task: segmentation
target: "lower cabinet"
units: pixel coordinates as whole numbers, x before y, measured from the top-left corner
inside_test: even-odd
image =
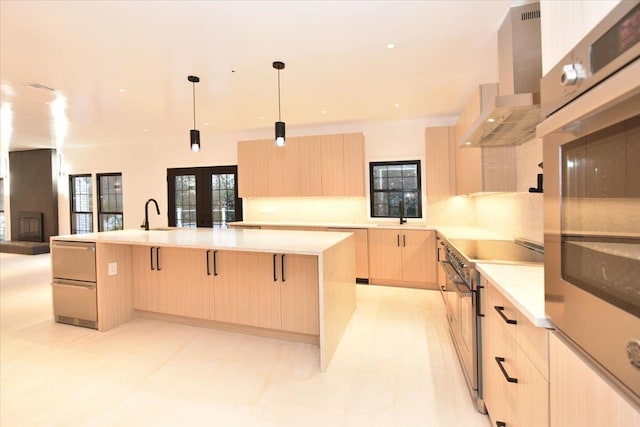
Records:
[[[328,231],[343,232],[349,232],[354,233],[356,245],[356,278],[363,279],[369,278],[368,240],[368,230],[365,228],[329,228]]]
[[[640,426],[640,409],[624,398],[594,370],[588,360],[554,333],[550,337],[550,411],[551,427],[579,426],[584,427],[615,426]]]
[[[493,425],[498,426],[521,426],[540,427],[549,425],[548,330],[533,326],[486,278],[480,277],[485,290],[482,305],[484,316],[482,326],[482,354],[483,398]]]
[[[167,314],[315,335],[319,334],[318,260],[317,256],[175,248],[134,246],[132,250],[133,266],[134,309]]]
[[[389,229],[369,229],[369,273],[371,282],[385,284],[406,284],[421,287],[436,287],[436,261],[435,232],[427,230]]]
[[[132,272],[134,295],[134,309],[190,317],[208,319],[214,319],[214,302],[213,274],[207,274],[210,251],[183,248],[132,246]]]
[[[232,251],[217,251],[216,258],[215,295],[215,320],[223,322],[316,335],[319,333],[318,273],[317,256],[311,256]]]

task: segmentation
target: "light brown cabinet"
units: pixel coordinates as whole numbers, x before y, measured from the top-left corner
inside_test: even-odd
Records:
[[[490,281],[481,275],[483,294],[481,298],[483,316],[482,329],[482,358],[483,396],[490,418],[495,425],[540,427],[549,425],[549,382],[548,359],[548,330],[536,327],[503,296]]]
[[[240,197],[317,196],[364,196],[364,138],[361,133],[328,135],[287,138],[286,147],[276,147],[272,140],[238,141],[238,181]]]
[[[213,275],[208,276],[206,263],[207,251],[196,249],[191,249],[163,247],[132,246],[132,272],[134,304],[135,309],[195,318],[214,319],[214,299]]]
[[[436,197],[444,197],[456,195],[455,182],[456,182],[455,169],[456,154],[455,141],[455,128],[451,126],[425,128],[426,184],[427,198]]]
[[[215,320],[223,322],[316,335],[319,333],[318,277],[317,260],[316,256],[290,255],[232,251],[218,251],[217,256],[218,263],[215,290]]]
[[[435,232],[426,230],[390,229],[369,229],[369,267],[370,279],[372,283],[406,285],[427,288],[436,288],[436,264]]]
[[[549,338],[550,362],[550,411],[551,427],[577,426],[584,427],[615,426],[640,426],[640,410],[623,397],[591,366],[592,362],[565,343],[563,339],[552,333]]]
[[[480,115],[483,109],[498,93],[498,83],[480,85],[472,96],[455,127],[455,176],[456,194],[460,195],[481,192],[501,192],[516,191],[516,169],[515,146],[473,147],[466,147],[464,138],[468,128]]]

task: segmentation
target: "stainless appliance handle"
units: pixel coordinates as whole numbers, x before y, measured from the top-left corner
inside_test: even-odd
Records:
[[[89,284],[84,284],[65,281],[54,280],[51,284],[53,286],[59,287],[76,288],[83,288],[87,290],[94,290],[96,289],[96,285],[95,283]]]
[[[60,245],[52,244],[52,247],[57,248],[61,248],[75,250],[84,250],[95,251],[95,246],[86,246],[66,245]]]
[[[457,292],[462,294],[466,296],[471,296],[472,292],[471,288],[461,279],[457,272],[455,272],[449,261],[441,261],[441,264],[447,275],[456,288]],[[466,291],[462,290],[459,285],[463,285],[468,290]]]

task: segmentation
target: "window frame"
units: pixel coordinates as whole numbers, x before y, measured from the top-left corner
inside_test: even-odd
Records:
[[[400,216],[380,215],[374,215],[375,197],[375,193],[386,193],[388,194],[394,192],[401,193],[403,198],[406,191],[404,188],[400,190],[375,190],[374,185],[374,168],[378,166],[391,166],[414,165],[416,166],[416,172],[417,186],[416,190],[409,190],[417,192],[416,205],[416,215],[414,216],[406,215],[407,206],[405,204],[405,213],[402,218],[418,219],[422,219],[422,194],[421,161],[418,159],[414,160],[382,161],[369,162],[369,186],[370,208],[370,218],[397,218]]]
[[[121,230],[124,229],[124,224],[123,205],[122,207],[122,211],[102,211],[102,197],[103,197],[101,185],[101,178],[105,177],[116,176],[120,176],[121,185],[123,185],[121,172],[116,172],[112,173],[104,173],[96,174],[97,199],[98,221],[98,231],[101,232],[105,231],[102,225],[102,214],[119,215],[121,220],[121,228],[112,229],[107,231]],[[120,192],[123,193],[122,188],[121,188]],[[121,204],[124,205],[124,199]]]
[[[92,174],[77,174],[69,175],[69,187],[70,221],[70,230],[71,234],[86,234],[84,233],[79,233],[77,229],[74,226],[74,219],[73,221],[74,214],[89,214],[91,218],[91,223],[90,221],[91,229],[86,233],[90,233],[94,231],[93,204],[93,187]],[[89,181],[91,193],[91,201],[90,205],[91,209],[90,211],[75,211],[74,208],[75,193],[74,178],[89,178]]]
[[[225,165],[221,166],[192,167],[180,168],[167,168],[167,192],[168,208],[167,217],[169,227],[176,227],[175,182],[175,177],[185,175],[196,175],[196,227],[205,227],[209,228],[220,227],[220,224],[214,224],[211,208],[212,204],[212,191],[211,176],[221,174],[233,174],[235,183],[234,195],[235,199],[235,217],[234,221],[242,221],[243,217],[242,200],[239,196],[238,191],[238,170],[237,165]]]

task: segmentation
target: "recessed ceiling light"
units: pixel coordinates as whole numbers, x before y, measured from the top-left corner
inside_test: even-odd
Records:
[[[466,141],[468,142],[465,142],[465,145],[471,146],[469,145],[473,144],[469,141]]]
[[[144,132],[149,132],[149,129],[145,129],[147,128],[143,129]]]
[[[395,105],[393,106],[397,108],[401,106],[400,105],[399,103],[395,103],[397,104],[393,104]]]
[[[327,110],[322,110],[321,113],[323,114],[327,114]]]
[[[119,92],[122,93],[126,92],[126,89],[122,88],[121,89],[120,87]]]
[[[259,120],[263,120],[266,118],[263,117],[259,117]]]
[[[209,126],[210,124],[211,123],[207,122],[206,121],[205,126]]]
[[[390,43],[385,46],[389,49],[393,49],[395,48],[395,44],[391,43]]]
[[[495,122],[495,119],[493,118],[488,118],[487,121],[491,123]]]

